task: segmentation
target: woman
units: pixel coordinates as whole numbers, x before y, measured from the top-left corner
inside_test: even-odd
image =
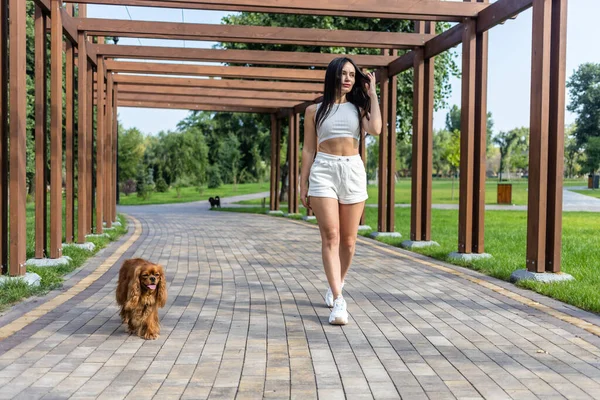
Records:
[[[364,132],[378,136],[383,126],[377,98],[375,77],[373,73],[363,74],[351,59],[342,57],[333,60],[328,66],[325,77],[323,102],[306,108],[304,123],[304,140],[300,186],[301,201],[304,206],[312,209],[318,221],[322,242],[322,258],[329,286],[325,297],[327,306],[333,307],[328,323],[339,325],[347,324],[348,315],[342,289],[354,252],[358,229],[367,194],[366,172],[358,151],[360,135]]]

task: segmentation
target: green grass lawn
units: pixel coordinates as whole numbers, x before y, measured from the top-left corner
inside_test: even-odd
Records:
[[[585,195],[597,198],[600,198],[600,190],[596,189],[588,189],[584,190],[573,190],[576,192]]]
[[[139,197],[134,193],[126,196],[121,192],[119,205],[167,204],[168,203],[181,203],[198,201],[202,200],[206,200],[210,197],[218,196],[221,198],[255,193],[266,192],[270,190],[270,182],[264,182],[262,183],[256,183],[238,184],[235,188],[233,184],[224,184],[218,188],[212,189],[205,188],[201,194],[196,187],[190,187],[182,188],[179,198],[175,189],[171,188],[166,193],[153,192],[146,200]],[[260,204],[260,199],[257,203]]]
[[[35,295],[42,295],[53,289],[59,288],[63,281],[64,276],[82,265],[90,257],[119,237],[127,231],[126,222],[125,218],[119,215],[119,220],[123,226],[104,232],[108,233],[109,237],[101,237],[89,238],[88,241],[93,242],[96,247],[93,252],[69,246],[63,247],[63,255],[71,257],[72,261],[69,266],[55,267],[27,267],[27,271],[37,273],[41,278],[41,283],[39,287],[30,287],[22,281],[18,280],[11,281],[2,286],[0,293],[0,311],[11,305],[25,298]],[[35,207],[33,203],[29,203],[26,207],[27,225],[26,234],[27,238],[26,253],[27,259],[35,257]],[[63,211],[63,242],[65,241],[64,234],[65,230],[64,225],[64,208]],[[77,212],[75,212],[75,227],[77,226]],[[75,238],[77,230],[75,229]]]
[[[435,179],[432,183],[432,204],[458,204],[459,189],[459,184],[458,180],[454,180],[454,194],[452,188],[453,184],[451,179]],[[519,205],[526,205],[528,200],[528,194],[527,190],[528,184],[526,179],[513,181],[503,182],[512,184],[512,204]],[[411,200],[411,182],[410,178],[404,178],[396,181],[395,196],[397,204],[410,204]],[[488,180],[486,183],[486,204],[497,204],[497,180]],[[378,200],[378,189],[376,185],[368,185],[368,192],[369,197],[367,204],[377,204]],[[582,180],[564,180],[564,186],[582,186],[587,183]],[[261,203],[262,199],[254,199],[239,202],[239,204],[255,205]],[[281,204],[288,204],[284,202]]]
[[[457,250],[458,242],[458,210],[446,210],[432,209],[432,239],[438,242],[441,246],[415,250],[436,259],[461,265],[507,281],[514,270],[525,268],[527,216],[526,211],[486,211],[485,228],[485,252],[492,254],[493,258],[469,263],[452,262],[447,257],[449,253]],[[592,312],[600,313],[600,236],[597,228],[600,224],[600,214],[567,212],[563,216],[562,271],[574,275],[575,281],[551,284],[529,283],[519,283],[522,286]],[[381,241],[397,246],[410,235],[410,208],[396,208],[396,230],[404,236],[398,239],[382,238]],[[377,208],[366,208],[366,223],[372,227],[377,227]],[[223,211],[265,213],[263,208],[223,209]],[[368,236],[368,231],[362,235]]]

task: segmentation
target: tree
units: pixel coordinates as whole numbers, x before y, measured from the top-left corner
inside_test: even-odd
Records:
[[[119,177],[118,178],[119,182],[125,182],[130,179],[136,179],[138,175],[138,169],[144,158],[146,147],[144,136],[137,128],[124,129],[120,126],[119,130],[118,149]]]
[[[434,131],[433,142],[433,155],[432,153],[433,161],[432,159],[433,168],[436,172],[436,176],[440,177],[444,174],[450,173],[451,165],[446,157],[448,153],[448,147],[451,145],[452,135],[451,131],[445,130]]]
[[[448,161],[451,167],[452,177],[452,182],[451,199],[454,200],[454,184],[455,180],[460,164],[460,131],[454,130],[451,135],[446,151],[445,157]]]
[[[501,132],[494,137],[493,141],[497,145],[500,152],[500,157],[499,180],[502,181],[502,173],[505,171],[510,171],[511,167],[522,168],[526,168],[528,163],[527,157],[527,153],[529,133],[529,129],[523,127],[514,129],[508,132]]]
[[[579,66],[567,83],[567,87],[569,88],[571,101],[566,109],[577,114],[575,131],[576,145],[581,147],[586,145],[590,138],[600,136],[600,64],[591,63],[587,63]]]
[[[586,167],[592,176],[600,167],[600,137],[591,137],[586,144],[585,150],[586,154]]]
[[[569,178],[573,178],[577,174],[579,174],[581,167],[581,163],[583,160],[583,149],[577,143],[574,133],[577,125],[573,124],[565,129],[565,144],[564,148],[565,170],[565,176]]]
[[[446,118],[446,128],[449,132],[453,132],[456,130],[461,131],[461,109],[457,105],[453,105],[449,112],[447,113]],[[491,149],[493,138],[492,140],[494,123],[491,112],[487,112],[486,131],[486,151],[489,153]]]

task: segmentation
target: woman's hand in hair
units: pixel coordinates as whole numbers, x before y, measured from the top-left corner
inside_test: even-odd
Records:
[[[368,82],[365,82],[365,90],[368,94],[370,97],[377,96],[376,87],[376,79],[375,74],[374,72],[370,72],[366,74],[369,80]]]

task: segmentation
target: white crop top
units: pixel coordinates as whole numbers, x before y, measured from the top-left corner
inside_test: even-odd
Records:
[[[359,140],[360,138],[360,132],[359,115],[355,105],[350,102],[338,104],[333,104],[330,113],[327,117],[317,129],[318,144],[326,140],[342,137],[350,137]],[[323,103],[317,103],[317,111],[322,104]]]

